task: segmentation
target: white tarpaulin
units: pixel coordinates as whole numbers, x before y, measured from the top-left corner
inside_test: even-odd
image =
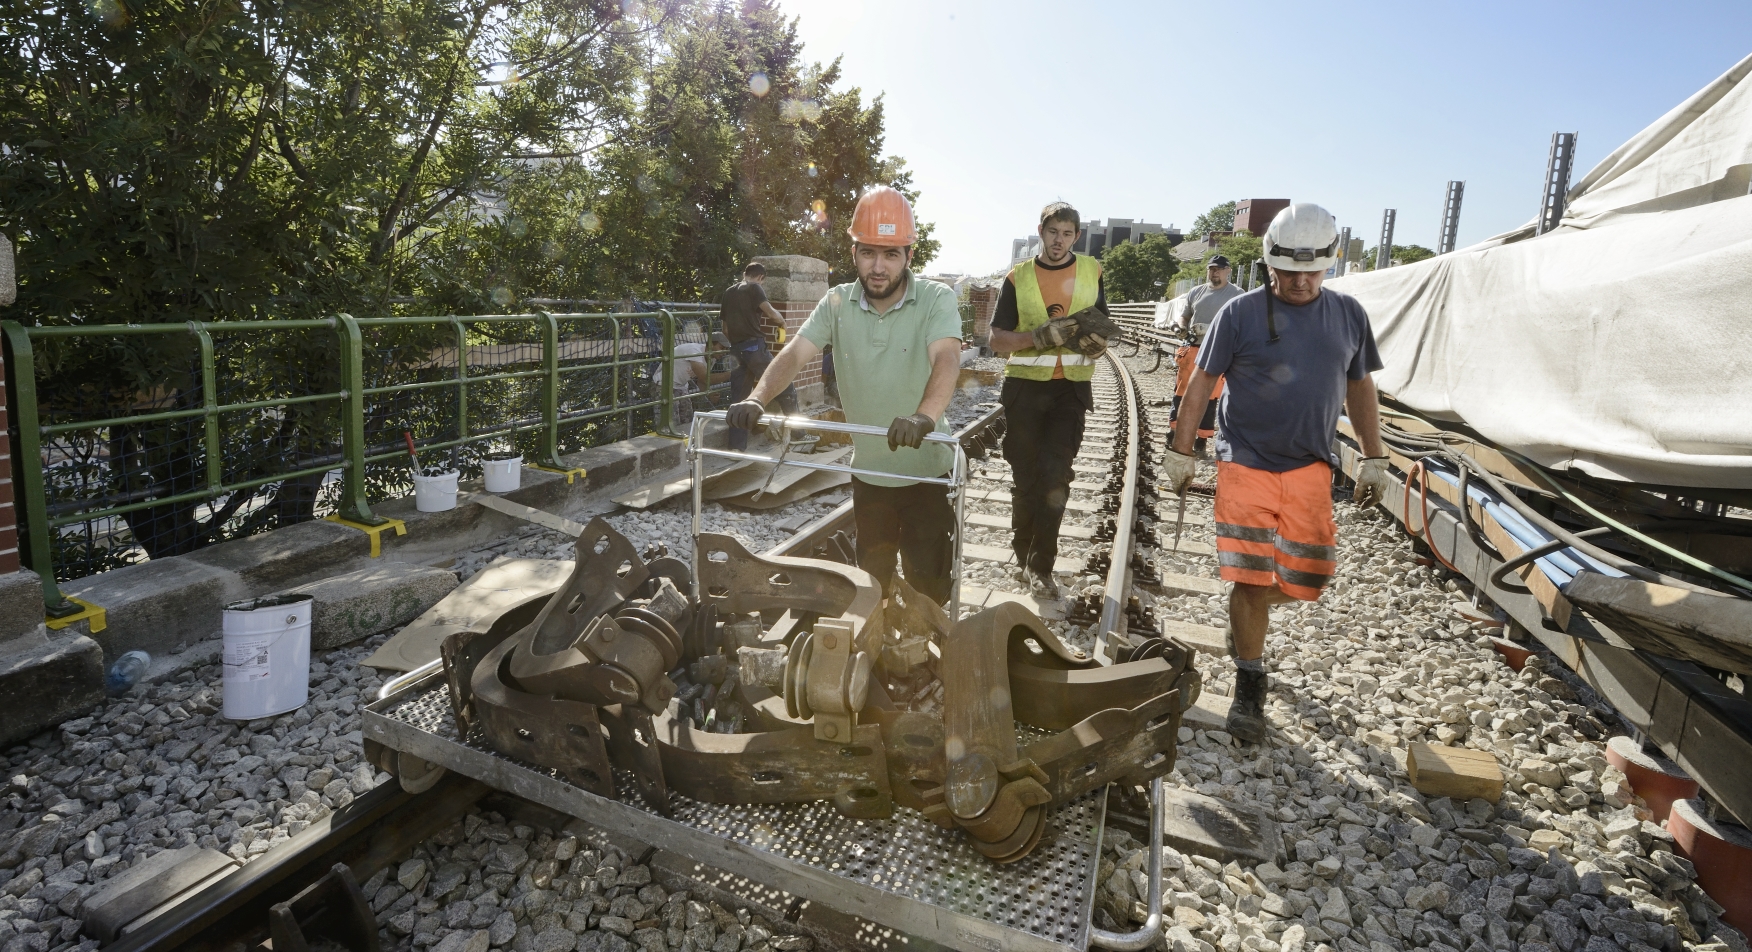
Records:
[[[1433,418],[1463,422],[1487,438],[1551,467],[1621,480],[1677,486],[1752,489],[1752,149],[1752,56],[1615,151],[1571,189],[1563,227],[1533,238],[1531,225],[1472,247],[1411,265],[1335,279],[1328,286],[1356,296],[1368,310],[1386,367],[1376,378],[1383,391]]]

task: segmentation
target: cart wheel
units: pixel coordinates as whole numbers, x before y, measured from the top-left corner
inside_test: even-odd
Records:
[[[432,788],[447,772],[446,768],[431,763],[409,753],[397,751],[395,757],[396,768],[393,772],[403,790],[410,794],[421,794]]]

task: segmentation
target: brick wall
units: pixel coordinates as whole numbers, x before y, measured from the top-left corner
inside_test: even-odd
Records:
[[[969,300],[974,310],[973,344],[984,349],[989,346],[990,325],[1000,293],[1000,285],[996,284],[988,285],[976,284],[969,288]]]
[[[793,381],[798,390],[800,398],[804,405],[820,401],[822,378],[820,357],[816,357],[806,364]],[[794,337],[818,302],[813,301],[772,301],[773,306],[785,321],[787,340]],[[768,330],[768,347],[775,355],[780,348],[775,342],[773,333]]]

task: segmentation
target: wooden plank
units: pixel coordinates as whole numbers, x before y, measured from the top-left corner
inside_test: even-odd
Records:
[[[1494,756],[1480,751],[1420,743],[1412,743],[1407,746],[1407,771],[1414,787],[1427,796],[1448,797],[1458,800],[1481,798],[1494,803],[1500,799],[1503,789],[1503,774]]]
[[[656,480],[641,485],[625,493],[610,498],[612,502],[634,509],[646,509],[692,489],[692,477],[690,472],[680,476]],[[710,487],[720,478],[750,466],[749,461],[738,461],[714,471],[708,471],[705,484]]]
[[[1608,622],[1630,643],[1640,649],[1744,674],[1752,674],[1752,601],[1721,595],[1695,592],[1634,579],[1611,577],[1596,573],[1584,573],[1566,587],[1566,596]]]
[[[490,509],[530,522],[575,538],[583,534],[584,525],[564,517],[528,506],[516,503],[497,495],[483,493],[471,496],[471,501]]]

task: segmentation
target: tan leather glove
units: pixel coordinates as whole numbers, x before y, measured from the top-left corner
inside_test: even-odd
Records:
[[[1355,482],[1356,486],[1352,497],[1355,504],[1362,508],[1371,508],[1383,502],[1388,492],[1396,483],[1388,472],[1389,460],[1385,457],[1373,457],[1360,460]]]
[[[1071,318],[1057,318],[1036,328],[1032,333],[1035,350],[1047,350],[1064,346],[1078,333],[1078,322]]]
[[[1092,358],[1098,357],[1107,350],[1107,339],[1099,335],[1090,334],[1080,336],[1075,339],[1075,346],[1084,356]]]

